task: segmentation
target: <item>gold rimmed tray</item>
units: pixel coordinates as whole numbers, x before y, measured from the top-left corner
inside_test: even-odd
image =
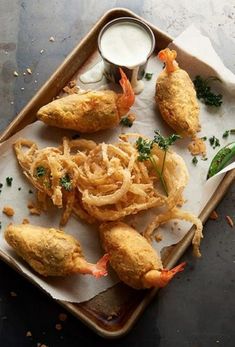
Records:
[[[151,300],[155,296],[157,289],[142,291],[133,290],[122,283],[118,284],[93,298],[89,301],[78,304],[74,304],[62,301],[58,301],[62,306],[100,335],[107,338],[117,338],[127,333]],[[39,108],[49,102],[61,92],[64,86],[88,64],[92,56],[97,50],[97,41],[98,35],[102,27],[111,20],[121,17],[132,17],[140,19],[144,22],[146,21],[129,10],[118,8],[107,12],[94,26],[49,79],[7,128],[0,137],[1,142],[8,139],[14,134],[29,124],[36,120],[36,113]],[[222,198],[235,176],[235,170],[228,172],[220,185],[200,215],[203,224]],[[176,245],[168,248],[163,257],[164,265],[170,267],[174,266],[190,244],[194,233],[193,227],[182,240]],[[156,51],[165,48],[172,40],[172,38],[151,24],[147,23],[151,28],[156,38]],[[32,282],[37,285],[34,281],[23,273],[11,260],[6,254],[0,251],[0,258]]]

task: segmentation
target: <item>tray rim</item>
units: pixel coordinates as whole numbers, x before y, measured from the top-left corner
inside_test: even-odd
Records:
[[[155,31],[156,31],[163,37],[170,42],[173,41],[173,37],[169,36],[168,34],[157,27],[132,11],[126,8],[117,7],[107,11],[100,17],[88,32],[65,59],[20,112],[0,135],[0,144],[12,136],[15,132],[19,131],[18,126],[24,121],[27,114],[33,107],[35,101],[41,98],[46,89],[50,88],[52,84],[56,81],[63,70],[76,55],[86,41],[90,39],[101,23],[106,21],[109,17],[114,16],[120,17],[120,12],[123,16],[127,16],[137,18],[146,23]],[[120,329],[115,331],[108,331],[97,324],[88,317],[81,311],[77,312],[73,303],[57,300],[58,303],[95,332],[102,337],[110,339],[119,338],[127,334],[136,322],[139,317],[157,293],[158,289],[153,289],[148,291],[144,298],[136,307],[128,319]],[[219,186],[199,216],[204,224],[212,211],[213,211],[225,194],[230,185],[235,180],[235,169],[226,174]],[[166,260],[167,266],[172,267],[176,263],[186,250],[190,246],[194,232],[194,228],[191,228],[182,240],[178,243],[173,251]],[[0,259],[2,260],[28,280],[35,285],[42,291],[49,296],[51,296],[31,278],[20,270],[15,262],[12,261],[9,256],[0,250]]]

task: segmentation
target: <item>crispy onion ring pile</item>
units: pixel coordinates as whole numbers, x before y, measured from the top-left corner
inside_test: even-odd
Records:
[[[172,219],[180,219],[189,221],[197,226],[193,241],[195,255],[200,256],[199,246],[202,235],[202,225],[199,219],[193,215],[178,208],[184,203],[183,191],[188,181],[188,172],[182,157],[171,151],[167,152],[163,175],[168,189],[168,197],[162,193],[158,178],[149,161],[139,161],[135,141],[139,137],[144,137],[139,134],[126,134],[120,136],[120,141],[114,144],[98,143],[83,139],[71,140],[64,138],[61,147],[47,147],[39,150],[35,142],[24,139],[18,140],[14,145],[15,150],[18,161],[26,176],[38,191],[38,200],[43,209],[47,209],[47,197],[51,199],[54,205],[64,209],[61,219],[61,224],[65,225],[72,213],[89,223],[120,220],[127,216],[155,207],[162,207],[164,212],[154,218],[146,228],[144,236],[150,240],[158,226]],[[164,152],[154,143],[152,154],[158,166],[161,168]]]

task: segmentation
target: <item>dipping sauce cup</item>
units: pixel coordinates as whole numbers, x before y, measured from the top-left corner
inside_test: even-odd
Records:
[[[119,67],[121,67],[131,82],[133,87],[137,86],[137,82],[143,78],[148,60],[155,48],[155,37],[148,25],[137,19],[129,17],[122,17],[109,22],[105,25],[100,32],[98,38],[98,48],[104,62],[104,73],[106,78],[114,82],[119,83],[120,77]]]

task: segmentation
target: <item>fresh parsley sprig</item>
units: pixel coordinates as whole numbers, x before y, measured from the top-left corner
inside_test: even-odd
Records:
[[[166,183],[164,179],[163,173],[164,169],[167,152],[169,148],[177,139],[182,138],[178,135],[174,134],[168,137],[165,137],[161,135],[159,131],[155,131],[155,135],[153,139],[153,140],[144,139],[141,137],[138,138],[136,142],[136,146],[139,153],[138,160],[142,161],[149,160],[151,163],[160,180],[164,190],[165,193],[168,197],[168,191]],[[159,169],[154,158],[152,154],[152,149],[155,143],[156,144],[164,151],[164,156],[163,160],[162,167]]]
[[[220,94],[215,94],[215,93],[211,91],[211,87],[209,86],[209,82],[212,81],[217,81],[222,82],[219,78],[212,76],[205,79],[198,75],[193,82],[196,90],[197,96],[198,99],[202,99],[206,105],[218,107],[220,107],[222,103],[222,98],[224,97]]]
[[[60,185],[67,191],[71,191],[73,187],[72,186],[72,182],[70,176],[68,174],[64,175],[64,176],[60,178]]]
[[[163,175],[163,172],[165,164],[166,155],[167,151],[172,144],[177,140],[181,138],[181,136],[176,134],[173,134],[168,137],[166,137],[162,136],[158,130],[156,132],[155,130],[154,142],[164,151],[164,155],[162,167],[161,172]]]

